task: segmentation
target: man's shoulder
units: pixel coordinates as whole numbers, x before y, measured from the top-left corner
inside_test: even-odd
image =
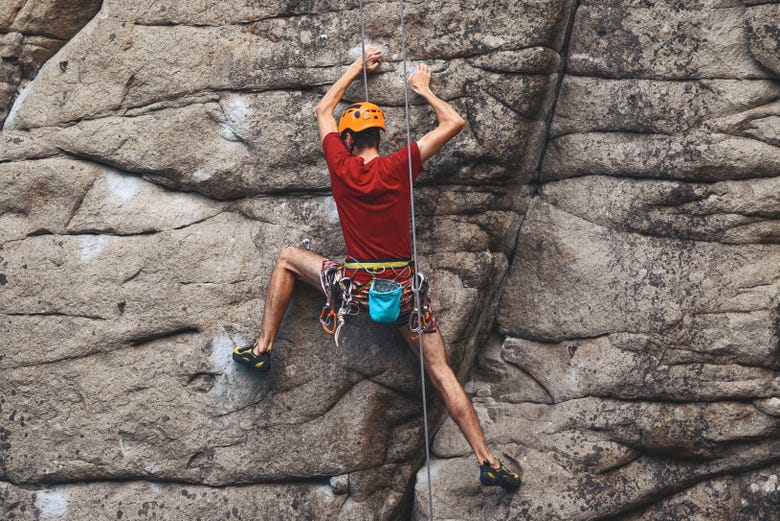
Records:
[[[337,159],[348,154],[348,152],[341,139],[340,135],[336,132],[332,132],[325,136],[322,141],[322,150],[327,160]]]
[[[417,159],[419,156],[419,149],[416,142],[412,142],[410,148],[408,145],[404,145],[394,152],[388,155],[382,156],[382,159],[387,161],[395,165],[407,165],[409,158],[409,150],[411,150],[412,161],[416,163]]]

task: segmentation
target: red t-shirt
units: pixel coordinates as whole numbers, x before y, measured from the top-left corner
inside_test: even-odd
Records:
[[[365,164],[363,159],[349,154],[338,133],[334,132],[325,136],[322,145],[330,175],[332,191],[337,207],[348,256],[364,261],[403,259],[411,259],[410,230],[410,196],[408,154],[406,146],[393,154],[376,158]],[[424,170],[418,146],[415,141],[411,146],[413,181]]]

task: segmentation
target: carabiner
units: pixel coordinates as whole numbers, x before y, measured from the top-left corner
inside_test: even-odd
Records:
[[[324,331],[332,336],[335,333],[338,325],[338,318],[336,313],[332,307],[329,309],[327,306],[322,309],[320,317],[320,321]]]

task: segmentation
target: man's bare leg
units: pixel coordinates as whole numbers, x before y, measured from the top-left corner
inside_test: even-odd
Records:
[[[493,455],[488,446],[472,404],[454,373],[447,362],[444,342],[439,331],[422,334],[424,354],[424,363],[426,371],[433,384],[442,395],[449,413],[460,429],[473,451],[480,465],[486,462],[492,467],[498,466],[498,461]],[[419,356],[419,346],[418,341],[409,340],[409,326],[404,326],[400,330],[414,351]]]
[[[322,263],[326,258],[310,251],[291,246],[286,246],[281,251],[271,275],[267,290],[263,315],[262,330],[253,348],[253,354],[270,353],[283,316],[291,298],[296,280],[299,279],[317,288],[321,288],[320,279],[320,271]]]

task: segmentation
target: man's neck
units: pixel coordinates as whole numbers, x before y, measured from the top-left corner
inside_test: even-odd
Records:
[[[366,148],[357,153],[357,157],[361,157],[364,161],[364,163],[367,163],[374,159],[380,155],[378,149],[374,148]]]

